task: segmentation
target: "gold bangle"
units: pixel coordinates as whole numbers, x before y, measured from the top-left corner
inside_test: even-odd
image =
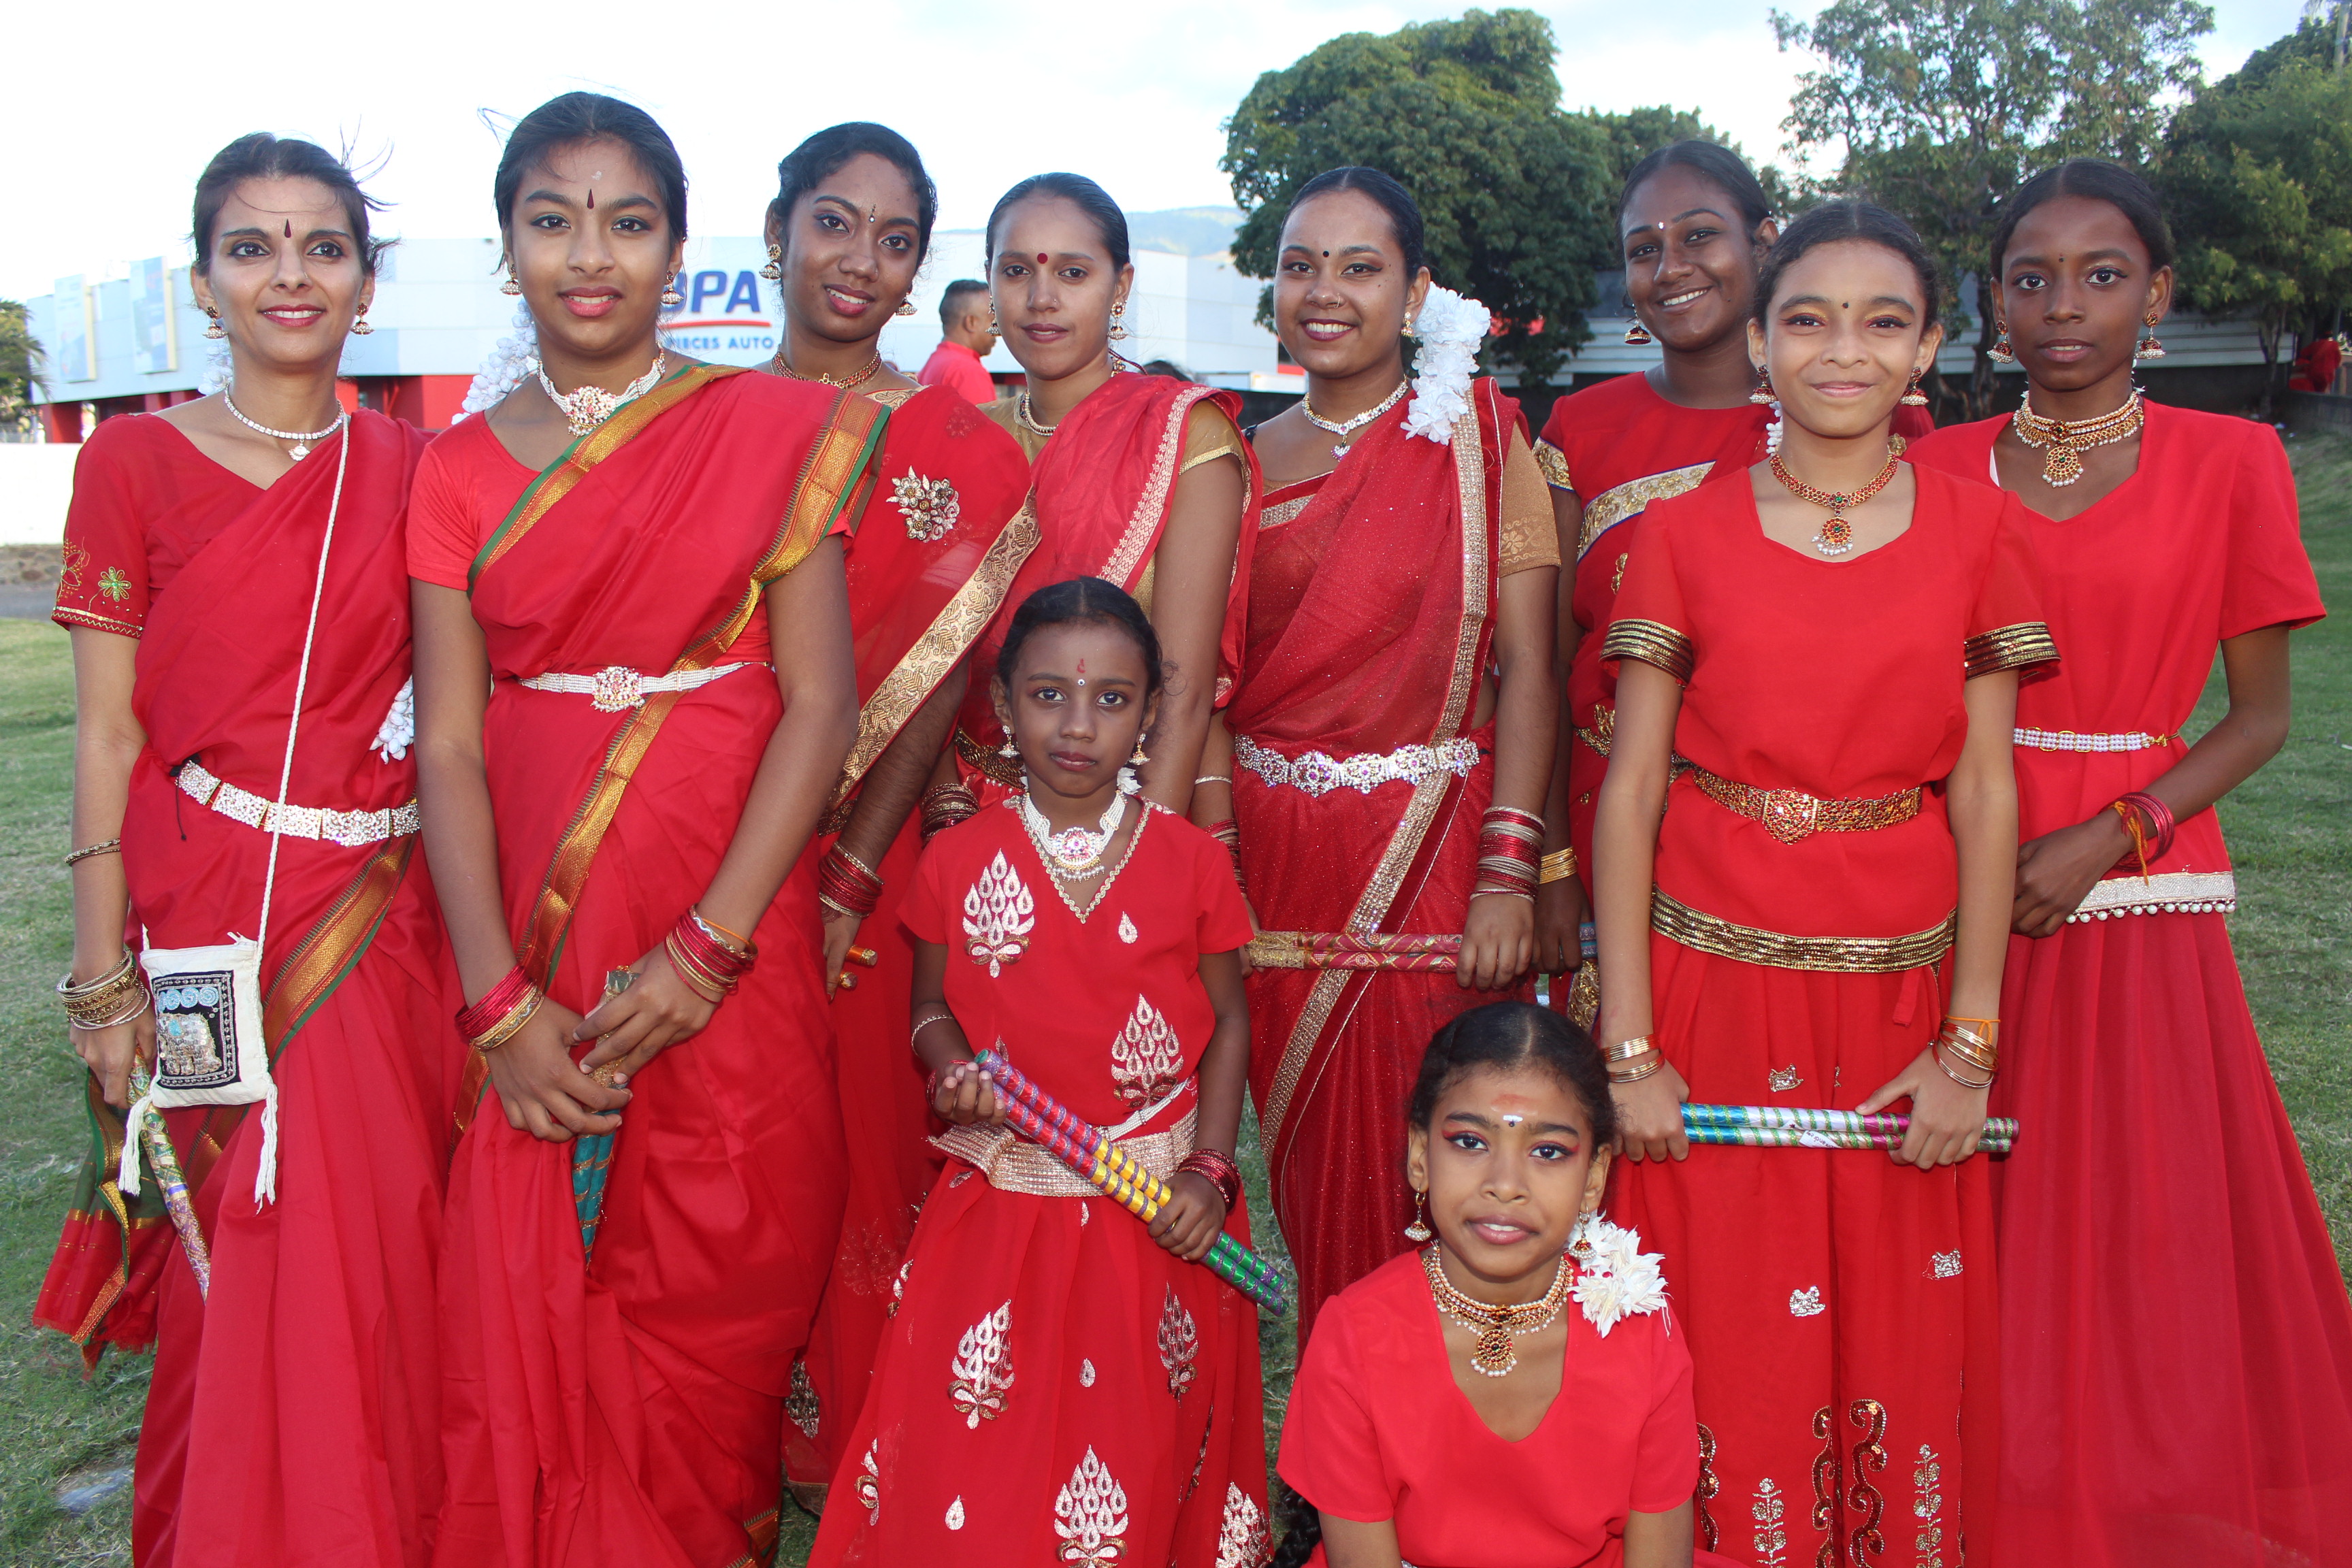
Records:
[[[1992,1086],[1994,1079],[1990,1075],[1981,1081],[1970,1079],[1955,1071],[1944,1058],[1939,1050],[1935,1057],[1937,1067],[1948,1079],[1964,1088],[1973,1090],[1986,1090]]]
[[[954,1022],[952,1011],[941,1010],[928,1014],[915,1021],[910,1030],[909,1047],[913,1050],[915,1041],[925,1028],[942,1021]]]
[[[1647,1034],[1628,1038],[1617,1044],[1604,1047],[1603,1053],[1606,1060],[1612,1063],[1620,1062],[1656,1048],[1651,1037]]]
[[[1572,846],[1543,855],[1539,862],[1539,884],[1548,884],[1566,879],[1576,875],[1579,867]]]
[[[1230,786],[1234,781],[1230,775],[1204,775],[1192,780],[1194,787],[1211,784],[1224,784]]]
[[[544,994],[533,986],[520,1002],[478,1039],[473,1042],[474,1049],[485,1055],[501,1047],[516,1036],[534,1015],[545,999]]]
[[[1656,1055],[1650,1060],[1632,1068],[1622,1070],[1613,1067],[1609,1069],[1609,1078],[1612,1085],[1627,1085],[1639,1082],[1661,1070],[1664,1065],[1663,1055]]]
[[[63,866],[69,868],[83,859],[111,853],[120,853],[121,846],[120,837],[90,845],[72,851],[63,858]]]

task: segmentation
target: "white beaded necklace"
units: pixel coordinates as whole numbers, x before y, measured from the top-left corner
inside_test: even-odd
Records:
[[[530,366],[547,397],[564,412],[571,430],[575,437],[585,436],[600,426],[622,406],[636,399],[658,383],[666,370],[667,351],[658,350],[650,369],[616,394],[589,384],[568,394],[559,391],[544,371],[543,365],[534,355]]]
[[[1115,792],[1112,803],[1098,819],[1096,831],[1076,826],[1056,832],[1025,788],[1019,801],[1024,824],[1034,846],[1048,867],[1058,875],[1076,879],[1089,878],[1104,869],[1103,858],[1125,816],[1128,800],[1124,792]]]
[[[1402,383],[1376,405],[1345,421],[1332,421],[1316,414],[1308,395],[1302,395],[1299,406],[1303,415],[1311,425],[1332,435],[1345,437],[1377,419],[1395,405],[1410,389],[1411,382]],[[1342,441],[1332,447],[1335,458],[1343,458],[1351,443]]]
[[[340,411],[332,422],[321,430],[311,432],[282,431],[267,426],[251,418],[236,406],[227,389],[224,388],[221,394],[223,404],[235,418],[257,432],[274,438],[296,443],[288,455],[297,461],[308,457],[312,443],[329,438],[343,427],[349,417],[348,413]]]

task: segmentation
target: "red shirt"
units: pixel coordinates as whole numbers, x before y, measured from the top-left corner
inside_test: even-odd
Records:
[[[177,426],[155,416],[127,416],[105,420],[81,447],[65,531],[64,565],[52,619],[64,626],[84,626],[136,638],[142,635],[152,597],[164,589],[185,563],[263,493],[257,486],[203,454]]]
[[[1340,1293],[1323,1308],[1298,1369],[1284,1425],[1277,1468],[1282,1478],[1321,1511],[1359,1521],[1393,1521],[1405,1561],[1456,1568],[1566,1568],[1599,1558],[1623,1531],[1628,1511],[1666,1512],[1691,1500],[1699,1474],[1691,1353],[1667,1310],[1622,1317],[1604,1338],[1572,1302],[1564,1311],[1569,1337],[1559,1390],[1534,1432],[1514,1443],[1494,1434],[1455,1384],[1420,1253],[1407,1251]]]
[[[942,340],[915,378],[924,386],[946,385],[977,405],[993,401],[997,395],[995,386],[984,367],[981,354],[961,344]]]

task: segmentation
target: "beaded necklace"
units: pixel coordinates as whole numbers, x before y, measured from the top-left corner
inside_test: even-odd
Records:
[[[1305,418],[1313,426],[1337,437],[1345,437],[1378,418],[1395,405],[1411,388],[1411,381],[1402,383],[1376,405],[1345,421],[1333,421],[1317,414],[1311,403],[1311,395],[1302,395],[1299,407]],[[1343,458],[1351,444],[1343,440],[1334,445],[1332,450],[1335,458]]]
[[[2042,480],[2054,488],[2065,488],[2083,478],[2082,453],[2089,448],[2120,442],[2137,433],[2144,424],[2144,406],[2138,387],[2133,386],[2126,402],[2111,413],[2082,420],[2069,421],[2039,415],[2032,409],[2030,389],[2012,422],[2020,439],[2032,447],[2045,450]]]
[[[1470,1357],[1472,1368],[1486,1377],[1502,1377],[1517,1367],[1516,1336],[1541,1331],[1556,1319],[1574,1285],[1575,1269],[1564,1252],[1546,1294],[1533,1302],[1497,1305],[1483,1302],[1463,1292],[1447,1279],[1442,1265],[1442,1244],[1433,1242],[1422,1254],[1423,1265],[1438,1308],[1477,1336]]]
[[[595,430],[623,406],[645,394],[659,382],[667,367],[667,353],[659,349],[649,370],[616,393],[586,384],[568,394],[559,391],[535,356],[530,365],[545,395],[564,413],[571,431],[576,437],[584,436]]]
[[[1853,527],[1842,513],[1854,509],[1875,496],[1893,479],[1898,466],[1898,455],[1890,447],[1885,468],[1867,484],[1852,492],[1828,492],[1802,482],[1790,472],[1776,451],[1769,459],[1774,477],[1799,499],[1831,510],[1832,514],[1811,542],[1822,555],[1832,558],[1843,555],[1852,549]]]

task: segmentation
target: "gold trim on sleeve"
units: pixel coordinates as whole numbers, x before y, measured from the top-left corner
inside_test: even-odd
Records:
[[[1591,500],[1584,510],[1577,552],[1579,560],[1607,530],[1643,510],[1654,502],[1683,494],[1701,484],[1712,469],[1712,461],[1643,477],[1606,490]]]
[[[1802,937],[1740,925],[1688,907],[1660,889],[1653,889],[1652,929],[1682,945],[1702,952],[1759,965],[1824,972],[1894,973],[1937,963],[1952,945],[1958,930],[1956,911],[1929,930],[1891,938]]]
[[[2058,661],[2060,654],[2046,623],[2030,622],[1996,628],[1969,637],[1964,646],[1965,679],[1973,679],[2001,670]]]
[[[1671,675],[1680,684],[1688,685],[1695,667],[1695,653],[1691,640],[1685,633],[1658,622],[1641,619],[1619,619],[1611,624],[1602,647],[1602,659],[1635,659],[1651,664]]]
[[[1538,467],[1547,483],[1552,488],[1573,491],[1573,486],[1568,462],[1561,450],[1547,440],[1538,438],[1532,448]]]

